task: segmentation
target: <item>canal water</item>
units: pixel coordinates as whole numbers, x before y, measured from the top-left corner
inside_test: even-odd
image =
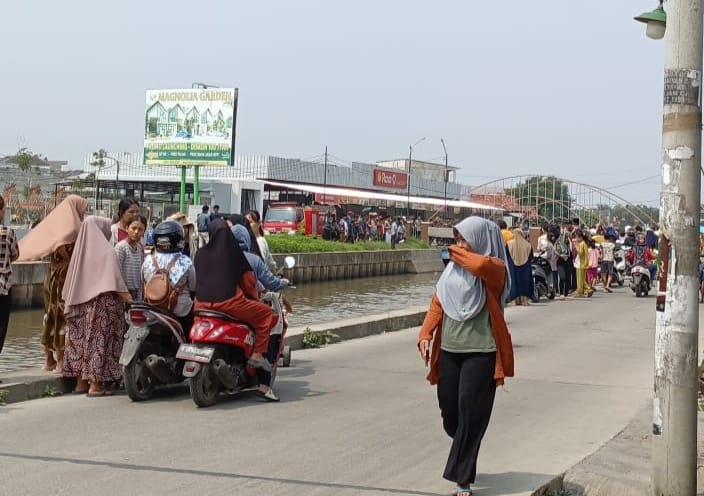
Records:
[[[289,316],[289,326],[294,327],[332,322],[337,320],[382,313],[391,310],[403,309],[409,306],[429,304],[439,273],[407,274],[379,277],[332,281],[302,285],[286,291],[286,295],[295,310]],[[40,342],[43,314],[40,309],[34,310],[18,310],[11,313],[8,336],[0,358],[0,373],[41,366],[43,362],[43,354]]]

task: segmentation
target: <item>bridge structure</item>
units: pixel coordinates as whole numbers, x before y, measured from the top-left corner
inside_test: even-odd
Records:
[[[545,223],[564,223],[578,217],[583,224],[591,227],[597,224],[620,226],[639,224],[643,226],[654,226],[658,219],[658,209],[642,205],[635,205],[608,189],[578,181],[554,176],[530,175],[517,175],[502,178],[473,187],[470,191],[470,201],[484,204],[502,209],[505,217],[512,217],[514,224],[519,223],[525,226],[536,226]]]

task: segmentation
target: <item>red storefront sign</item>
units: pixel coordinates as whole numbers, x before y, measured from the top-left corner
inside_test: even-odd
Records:
[[[316,193],[314,197],[314,201],[320,204],[331,205],[339,205],[341,202],[341,197],[339,196],[326,194]]]
[[[373,184],[380,187],[391,188],[406,189],[408,185],[408,177],[406,173],[389,171],[380,169],[374,169],[373,174]]]

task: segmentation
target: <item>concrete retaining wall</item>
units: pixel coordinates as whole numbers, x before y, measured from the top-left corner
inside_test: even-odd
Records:
[[[49,266],[49,262],[18,262],[12,264],[12,289],[11,296],[13,308],[44,307],[44,282],[47,272]]]
[[[282,267],[284,257],[291,255],[297,260],[292,276],[294,281],[298,284],[365,277],[371,277],[409,273],[441,272],[444,268],[441,253],[439,249],[414,250],[398,250],[346,252],[309,253],[278,254],[273,256],[278,265]]]
[[[393,250],[348,252],[300,253],[289,254],[296,259],[296,266],[292,275],[294,281],[298,284],[343,279],[348,279],[410,273],[441,272],[444,267],[439,249],[412,250]],[[14,308],[44,307],[43,283],[49,266],[48,262],[20,262],[13,264],[13,276],[12,303]],[[283,265],[284,254],[275,254],[274,258],[279,266]]]

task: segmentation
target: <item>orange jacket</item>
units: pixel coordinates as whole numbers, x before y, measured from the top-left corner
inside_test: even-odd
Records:
[[[505,264],[500,259],[476,254],[456,246],[451,246],[449,250],[451,260],[482,280],[487,294],[486,303],[489,313],[490,323],[497,350],[494,378],[498,387],[504,383],[504,377],[514,377],[514,353],[510,333],[504,318],[501,301],[506,274]],[[427,378],[432,385],[438,384],[438,360],[440,352],[441,336],[441,329],[444,312],[437,295],[433,295],[429,309],[419,332],[418,343],[423,340],[432,341],[430,364],[430,370]]]

